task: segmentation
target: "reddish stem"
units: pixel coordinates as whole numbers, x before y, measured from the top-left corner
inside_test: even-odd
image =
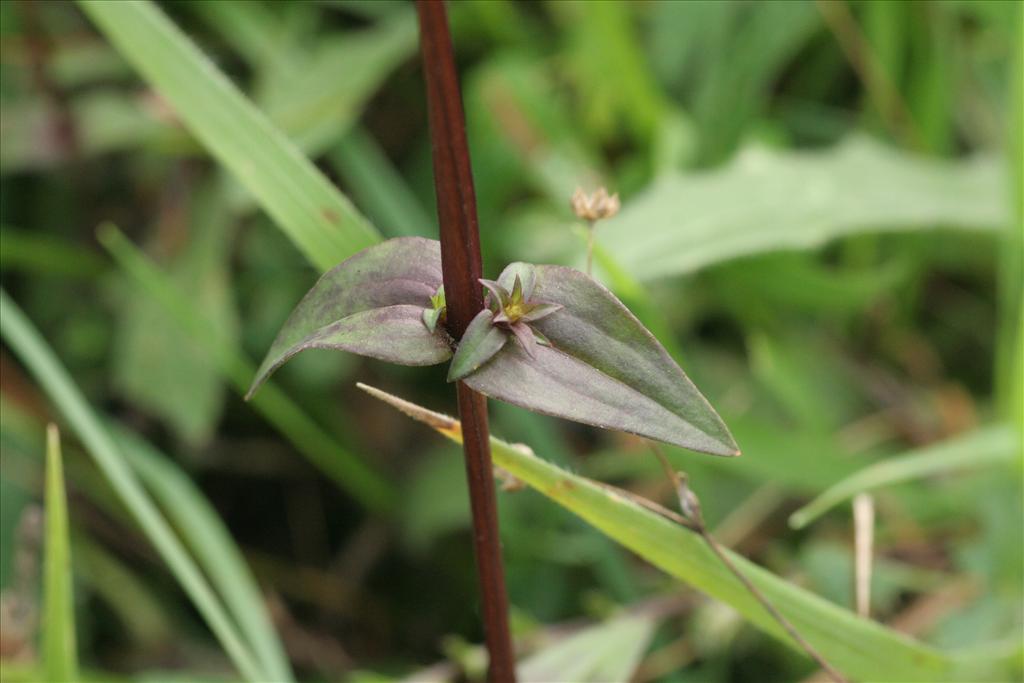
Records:
[[[440,0],[417,0],[421,42],[421,54],[425,76],[440,234],[443,276],[447,309],[447,328],[454,338],[460,339],[472,318],[483,308],[482,289],[478,282],[482,272],[476,203],[461,100],[445,6]],[[475,553],[480,585],[485,638],[489,656],[489,680],[498,683],[515,681],[514,654],[508,624],[508,607],[501,553],[485,397],[458,381],[457,390],[459,414],[462,422],[464,454],[473,520]]]

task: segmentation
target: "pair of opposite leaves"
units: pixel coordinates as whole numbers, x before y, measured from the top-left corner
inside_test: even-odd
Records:
[[[569,267],[512,263],[489,288],[492,308],[485,308],[471,324],[454,358],[449,378],[460,379],[479,393],[535,411],[609,429],[614,429],[716,455],[738,455],[738,449],[722,420],[657,340],[613,294],[588,275]],[[290,315],[257,373],[249,398],[271,373],[300,351],[315,348],[339,349],[403,365],[424,366],[442,363],[454,357],[451,341],[438,321],[438,291],[443,283],[439,242],[412,236],[390,240],[357,253],[322,276]],[[507,304],[523,318],[508,321]]]

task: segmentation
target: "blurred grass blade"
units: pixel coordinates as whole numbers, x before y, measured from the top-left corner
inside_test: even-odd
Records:
[[[613,539],[672,576],[733,607],[752,624],[795,648],[779,625],[708,548],[700,536],[643,507],[621,493],[544,461],[527,448],[490,438],[494,464],[577,515]],[[948,680],[965,671],[948,655],[877,623],[868,621],[780,578],[741,557],[730,553],[731,559],[819,652],[852,680]],[[359,387],[457,442],[461,442],[461,424],[452,418],[433,412],[360,383]]]
[[[170,460],[141,438],[127,430],[111,428],[112,433],[128,461],[179,533],[219,594],[272,681],[292,681],[293,677],[282,645],[273,627],[254,577],[228,530],[210,503],[184,473]]]
[[[16,271],[53,276],[80,277],[93,277],[100,273],[103,267],[102,261],[93,253],[71,242],[36,231],[17,229],[3,224],[0,228],[0,267],[6,272]]]
[[[50,423],[47,427],[46,449],[45,506],[45,563],[44,610],[42,621],[42,658],[47,680],[72,682],[78,678],[68,516],[59,433],[56,425]]]
[[[1020,286],[1024,278],[1024,7],[1017,3],[1013,12],[1013,63],[1010,72],[1011,83],[1010,92],[1011,111],[1008,117],[1008,141],[1011,199],[1013,218],[1001,240],[998,267],[998,300],[999,310],[994,381],[996,388],[997,405],[1003,418],[1014,422],[1020,434],[1024,434],[1024,287]]]
[[[861,493],[891,485],[949,472],[999,463],[1009,462],[1020,456],[1020,445],[1014,429],[1001,425],[983,428],[963,436],[889,458],[869,466],[838,482],[812,501],[792,514],[790,518],[790,525],[795,528],[802,528],[835,506]]]
[[[123,455],[43,338],[4,290],[0,288],[0,313],[2,337],[30,371],[79,437],[108,481],[188,595],[241,674],[254,683],[268,679],[232,623],[220,602],[196,565],[132,472]]]
[[[395,67],[413,55],[418,44],[415,17],[412,7],[367,29],[342,33],[330,32],[318,42],[309,59],[300,59],[285,77],[267,83],[258,101],[266,114],[301,149],[316,156],[330,147],[358,118],[366,103]]]
[[[294,444],[298,451],[338,484],[340,488],[371,510],[384,513],[391,508],[395,494],[390,482],[353,454],[341,446],[312,420],[286,395],[273,384],[268,382],[250,404]],[[203,346],[220,371],[240,395],[245,395],[256,372],[256,366],[226,339],[212,322],[203,318],[191,303],[159,269],[112,224],[106,224],[99,229],[99,240],[107,248],[119,265],[162,310],[188,332],[193,341]]]
[[[160,596],[143,580],[147,567],[130,567],[99,544],[81,535],[72,537],[72,547],[75,559],[75,574],[89,591],[109,608],[126,635],[126,640],[149,652],[157,651],[176,636],[175,628]]]
[[[191,132],[241,182],[312,263],[323,271],[379,239],[377,232],[340,192],[309,161],[198,49],[154,4],[140,0],[113,2],[82,0],[79,5],[137,70],[173,106]]]
[[[368,131],[356,125],[338,143],[328,158],[356,199],[374,219],[384,233],[391,237],[406,236],[426,236],[433,237],[437,236],[436,219],[429,216],[406,182]]]
[[[256,74],[255,101],[269,119],[301,149],[314,156],[326,150],[357,120],[367,101],[380,87],[396,67],[414,54],[418,45],[414,10],[407,6],[365,28],[341,32],[333,30],[320,37],[310,32],[318,23],[316,5],[293,4],[289,11],[308,13],[303,19],[290,25],[278,7],[242,0],[219,0],[215,2],[188,3],[187,7],[252,66]]]
[[[640,612],[615,616],[602,623],[585,628],[531,655],[517,665],[518,678],[524,683],[558,681],[574,681],[580,683],[630,680],[649,645],[659,621],[654,614]]]
[[[371,28],[315,42],[312,50],[305,44],[316,39],[293,34],[282,39],[281,21],[266,5],[238,0],[223,0],[213,3],[192,3],[189,7],[257,70],[261,85],[256,98],[273,121],[308,153],[317,153],[327,143],[338,142],[327,156],[355,200],[387,236],[437,235],[436,225],[371,135],[359,125],[352,125],[365,101],[378,88],[397,63],[414,53],[417,41],[412,7],[406,8]],[[356,77],[341,80],[333,76],[340,68]],[[294,77],[297,72],[303,74],[301,82]],[[293,113],[310,112],[304,116]]]
[[[603,224],[597,232],[598,241],[635,277],[646,280],[685,274],[732,258],[764,252],[814,248],[841,236],[888,230],[931,230],[938,227],[961,228],[994,234],[1010,221],[1004,184],[1004,170],[996,158],[982,157],[952,163],[928,160],[890,149],[866,137],[853,137],[832,150],[808,152],[780,152],[749,148],[721,170],[664,176],[641,195],[625,202],[621,214]]]

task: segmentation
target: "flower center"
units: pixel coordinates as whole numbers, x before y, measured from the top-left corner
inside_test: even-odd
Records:
[[[526,314],[524,302],[518,301],[514,301],[505,306],[503,310],[510,323],[515,323]]]

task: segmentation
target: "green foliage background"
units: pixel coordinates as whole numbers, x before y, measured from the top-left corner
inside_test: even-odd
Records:
[[[356,390],[361,380],[446,413],[455,411],[444,368],[404,369],[325,352],[309,352],[284,368],[252,404],[240,399],[278,327],[318,273],[378,238],[436,234],[425,107],[413,8],[402,2],[87,2],[0,2],[0,264],[4,288],[0,439],[0,586],[4,609],[2,680],[44,680],[48,671],[76,671],[63,643],[77,643],[77,667],[85,680],[364,680],[477,678],[483,670],[464,478],[457,448]],[[1022,289],[1021,6],[1014,2],[461,2],[450,4],[473,158],[487,277],[511,260],[582,265],[585,239],[567,204],[573,188],[606,185],[623,199],[621,216],[598,226],[597,273],[655,332],[729,424],[745,455],[728,460],[671,450],[672,461],[688,472],[718,538],[765,569],[756,578],[813,642],[858,680],[1009,680],[1022,675]],[[492,430],[572,475],[498,444],[498,461],[536,489],[501,495],[503,542],[524,678],[534,680],[741,681],[800,680],[814,669],[706,559],[694,538],[588,483],[595,478],[671,506],[669,485],[641,442],[492,403]],[[850,496],[869,488],[877,510],[871,616],[889,629],[853,618]],[[60,499],[60,472],[46,476],[45,423],[60,423],[69,524],[32,525],[37,504]],[[73,599],[58,573],[43,574],[43,547],[72,558]]]

